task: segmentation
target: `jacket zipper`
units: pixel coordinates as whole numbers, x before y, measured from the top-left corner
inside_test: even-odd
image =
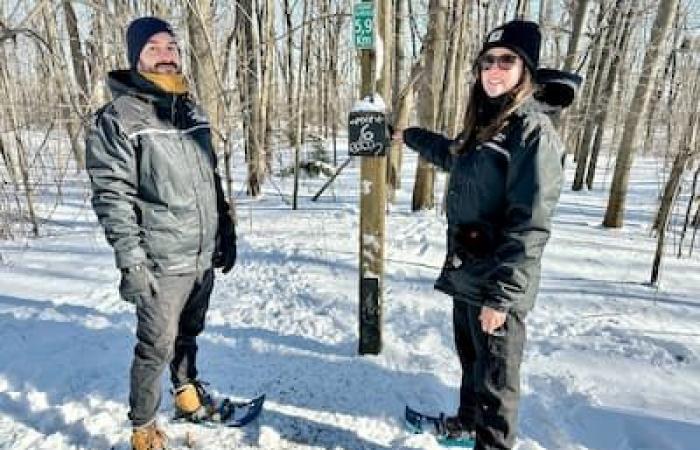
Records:
[[[195,195],[195,202],[199,224],[198,243],[198,249],[195,264],[195,272],[199,275],[200,260],[202,252],[204,224],[201,209],[199,192],[197,188],[197,184],[198,180],[196,176],[193,179],[193,187]],[[175,112],[177,99],[178,97],[173,94],[172,113],[172,119],[178,129],[178,136],[185,160],[186,161],[189,156],[183,141],[182,124],[175,121]],[[201,177],[201,169],[199,161],[195,153],[195,159],[197,159],[198,174],[193,174]],[[178,110],[178,119],[180,116],[181,111]],[[183,108],[181,104],[179,108]],[[192,171],[191,166],[189,171]]]

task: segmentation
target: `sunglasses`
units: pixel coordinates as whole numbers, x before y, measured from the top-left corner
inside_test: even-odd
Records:
[[[498,68],[502,70],[508,70],[512,68],[515,64],[517,60],[517,56],[513,54],[506,54],[498,55],[488,54],[484,54],[477,59],[477,64],[478,68],[482,71],[486,71],[497,65]]]

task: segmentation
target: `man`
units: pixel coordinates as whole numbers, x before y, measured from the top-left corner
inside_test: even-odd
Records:
[[[166,448],[167,438],[154,421],[161,401],[161,377],[166,365],[170,366],[176,410],[187,418],[201,418],[214,406],[197,378],[195,359],[197,350],[196,337],[203,329],[214,277],[213,267],[220,267],[225,274],[233,267],[236,257],[235,229],[216,169],[216,158],[212,144],[210,126],[202,110],[191,100],[181,68],[181,54],[171,25],[157,18],[144,16],[129,24],[126,36],[130,69],[111,71],[107,80],[114,99],[96,114],[87,138],[87,167],[93,190],[92,204],[115,255],[117,267],[121,270],[120,293],[123,299],[135,304],[137,317],[137,342],[130,375],[130,418],[133,426],[132,445],[134,450],[159,450]]]

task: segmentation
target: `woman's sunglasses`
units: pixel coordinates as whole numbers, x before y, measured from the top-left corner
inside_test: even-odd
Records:
[[[484,54],[477,59],[477,64],[478,68],[482,71],[486,71],[490,69],[495,65],[502,70],[508,70],[512,68],[515,64],[517,60],[517,56],[513,54],[506,54],[498,55],[488,54]]]

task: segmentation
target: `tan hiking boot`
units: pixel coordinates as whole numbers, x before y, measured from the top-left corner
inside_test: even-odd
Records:
[[[174,396],[175,406],[180,414],[185,415],[191,414],[197,411],[202,405],[196,386],[194,384],[188,383],[177,388],[174,392]]]
[[[217,410],[215,402],[211,396],[206,391],[204,387],[205,383],[195,380],[180,386],[173,391],[175,407],[177,411],[177,416],[193,422],[198,422],[210,419]]]
[[[133,429],[132,437],[131,440],[132,450],[167,450],[167,437],[163,431],[159,428],[154,420],[147,425]]]

